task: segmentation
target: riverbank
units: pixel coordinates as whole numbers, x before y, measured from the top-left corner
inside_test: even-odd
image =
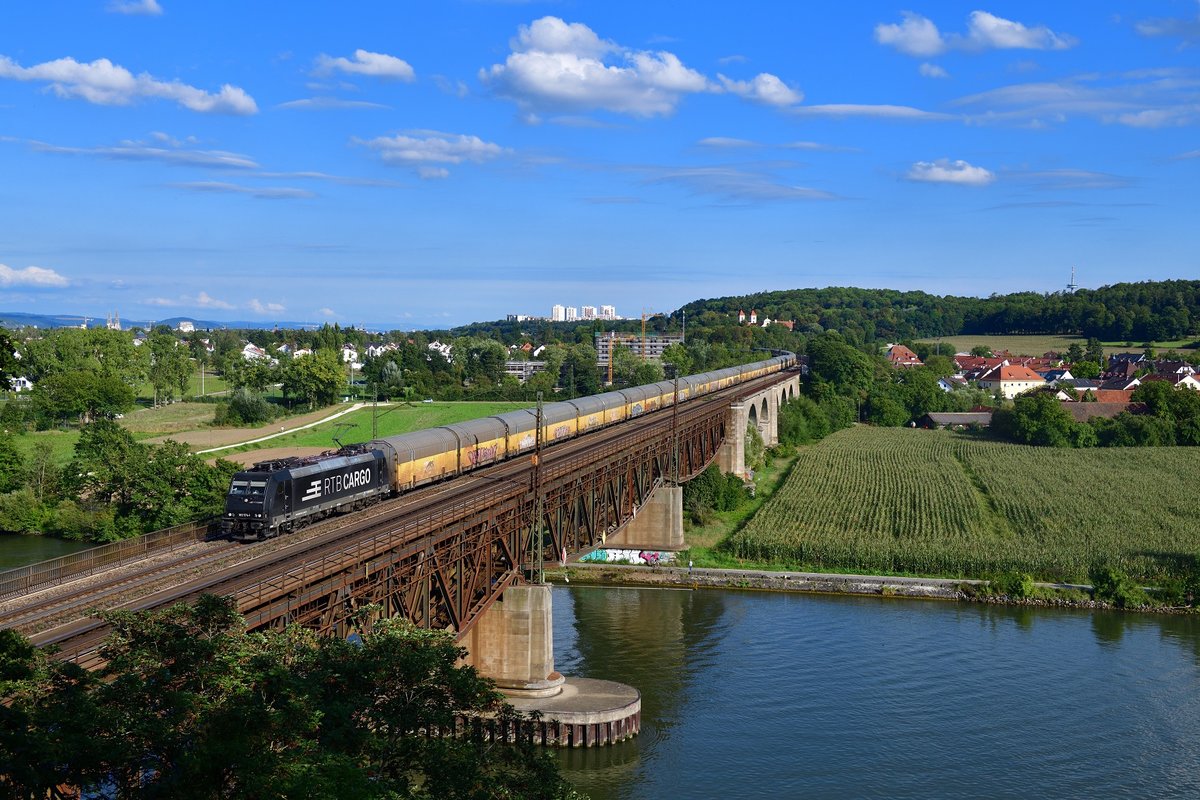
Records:
[[[997,605],[1055,608],[1123,610],[1142,613],[1187,614],[1196,613],[1196,609],[1184,607],[1146,606],[1122,608],[1090,596],[1091,587],[1086,585],[1035,583],[1036,596],[1020,597],[989,593],[987,580],[976,580],[739,569],[645,566],[572,562],[565,567],[546,570],[547,580],[569,584],[603,586],[632,586],[693,589],[731,589],[776,592],[795,592],[826,595],[853,595],[953,601]]]

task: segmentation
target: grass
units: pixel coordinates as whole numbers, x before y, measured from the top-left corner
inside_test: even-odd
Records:
[[[384,437],[469,420],[529,407],[528,403],[510,402],[436,402],[386,406],[378,408],[378,437]],[[273,438],[263,442],[223,450],[221,454],[247,452],[267,448],[292,447],[333,447],[335,435],[344,444],[369,441],[372,437],[372,408],[368,406],[329,422]]]
[[[755,497],[736,510],[725,512],[714,512],[710,521],[704,525],[695,525],[685,521],[685,539],[690,547],[679,555],[681,561],[693,560],[697,566],[716,568],[745,566],[719,546],[751,519],[783,483],[799,456],[799,453],[777,458],[768,466],[755,474]]]
[[[786,482],[750,521],[730,536],[723,548],[729,555],[786,568],[975,578],[1004,573],[1027,573],[1041,580],[1085,582],[1089,566],[1104,562],[1148,582],[1183,574],[1200,551],[1200,520],[1194,508],[1194,476],[1200,473],[1200,448],[1110,448],[1075,450],[1037,448],[980,440],[953,432],[870,428],[860,425],[803,449]]]
[[[1015,355],[1040,356],[1049,351],[1064,353],[1074,342],[1086,348],[1087,338],[1074,336],[1039,335],[959,335],[944,337],[940,340],[944,347],[949,344],[951,356],[954,352],[969,352],[972,348],[982,345],[994,350],[1007,350]],[[1144,342],[1135,342],[1131,347],[1122,342],[1103,342],[1106,356],[1118,352],[1141,352]],[[1190,352],[1188,345],[1195,344],[1193,340],[1171,342],[1149,343],[1158,351],[1173,349],[1179,351]],[[932,344],[936,340],[923,340]]]
[[[137,438],[147,438],[196,430],[211,424],[217,406],[211,403],[179,402],[152,408],[139,408],[125,415],[120,423]]]
[[[222,377],[206,371],[204,378],[204,396],[228,392],[229,386]],[[201,395],[200,376],[198,370],[190,376],[187,390],[184,394],[184,400],[191,400]],[[152,403],[155,397],[153,385],[147,382],[135,387],[135,393],[139,401],[148,405]]]
[[[27,463],[38,446],[42,444],[48,444],[53,454],[53,462],[59,466],[66,465],[73,458],[75,445],[79,438],[79,430],[50,430],[30,432],[14,436],[13,441],[15,446],[25,459]]]

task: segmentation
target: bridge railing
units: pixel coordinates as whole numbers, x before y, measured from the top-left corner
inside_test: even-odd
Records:
[[[102,545],[44,561],[0,572],[0,599],[27,593],[74,578],[135,561],[155,552],[164,551],[181,545],[208,539],[220,530],[219,516],[149,533],[129,539]]]

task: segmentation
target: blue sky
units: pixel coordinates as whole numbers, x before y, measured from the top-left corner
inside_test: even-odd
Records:
[[[551,305],[615,305],[622,314],[670,310],[692,299],[770,289],[850,284],[964,294],[1061,289],[1075,264],[1084,287],[1128,280],[1198,277],[1200,174],[1200,3],[1190,0],[1066,3],[713,3],[436,1],[260,4],[171,0],[77,0],[53,3],[7,2],[0,32],[0,310],[168,318],[364,322],[400,328],[439,327],[519,313],[548,314]]]

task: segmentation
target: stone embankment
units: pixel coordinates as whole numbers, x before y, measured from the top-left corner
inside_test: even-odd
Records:
[[[1057,608],[1096,609],[1114,609],[1112,604],[1091,599],[1079,599],[1077,595],[1090,591],[1091,587],[1077,584],[1036,584],[1041,589],[1060,590],[1077,596],[1026,598],[1017,598],[983,593],[987,581],[978,580],[730,569],[593,564],[573,562],[562,568],[547,571],[547,578],[555,582],[601,585],[655,586],[698,589],[703,588],[802,592],[822,594],[876,596],[950,600],[998,605]],[[1194,609],[1156,606],[1121,610],[1163,613],[1191,613]]]

